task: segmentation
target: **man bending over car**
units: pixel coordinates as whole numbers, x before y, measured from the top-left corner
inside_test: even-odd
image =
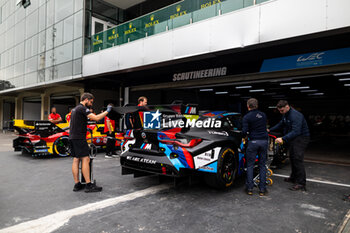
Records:
[[[287,143],[290,152],[289,156],[291,164],[291,173],[289,177],[284,179],[285,182],[289,182],[294,184],[289,190],[296,191],[300,190],[302,191],[306,191],[306,176],[304,164],[304,153],[306,149],[310,139],[310,135],[307,123],[302,113],[299,112],[290,106],[286,100],[280,100],[277,105],[278,111],[283,115],[281,121],[276,125],[269,130],[274,131],[278,130],[283,129],[284,133],[284,136],[276,139],[276,143]]]

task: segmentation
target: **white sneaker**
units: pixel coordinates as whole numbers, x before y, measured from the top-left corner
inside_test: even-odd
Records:
[[[106,155],[105,154],[105,158],[110,159],[114,158],[112,157],[114,156]]]
[[[119,158],[119,155],[112,155],[113,158]]]

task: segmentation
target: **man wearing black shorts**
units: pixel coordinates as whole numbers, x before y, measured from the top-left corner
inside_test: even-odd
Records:
[[[80,160],[82,163],[82,172],[86,182],[85,192],[97,192],[102,191],[102,187],[99,187],[95,184],[91,183],[90,176],[90,165],[89,148],[86,140],[87,128],[87,123],[88,119],[94,121],[98,121],[102,119],[111,111],[112,107],[108,107],[107,110],[97,115],[90,112],[89,108],[93,106],[94,97],[91,93],[84,93],[81,97],[81,101],[79,105],[75,107],[72,111],[70,125],[70,131],[69,138],[72,156],[74,157],[72,167],[72,171],[75,184],[73,191],[78,191],[83,189],[84,185],[81,184],[79,180],[79,166]]]

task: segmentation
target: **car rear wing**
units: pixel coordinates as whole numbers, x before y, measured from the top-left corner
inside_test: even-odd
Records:
[[[61,123],[56,125],[48,121],[41,121],[29,120],[15,119],[14,122],[14,129],[20,134],[25,134],[30,132],[40,130],[52,130],[52,129],[57,127],[61,129],[63,129],[69,127],[69,123]],[[40,123],[46,123],[46,124],[50,123],[50,126],[46,125],[46,128],[39,127],[40,125]]]
[[[29,121],[25,120],[15,119],[14,122],[14,126],[13,126],[16,131],[21,135],[25,134],[33,130],[34,130],[34,121]]]
[[[129,113],[140,112],[153,111],[157,111],[157,110],[161,113],[184,114],[182,115],[198,115],[199,111],[198,110],[198,105],[196,104],[171,104],[169,105],[157,105],[137,106],[113,107],[111,112],[109,116],[121,115]]]
[[[27,120],[15,119],[14,122],[14,126],[20,128],[26,129],[30,129],[33,130],[34,128],[34,121]]]
[[[47,137],[54,134],[61,132],[64,132],[64,130],[57,125],[52,123],[49,121],[35,121],[34,124],[34,130],[32,133],[32,134],[39,135],[42,137]]]

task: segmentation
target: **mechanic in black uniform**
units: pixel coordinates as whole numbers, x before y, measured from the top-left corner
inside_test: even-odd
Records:
[[[267,121],[265,113],[258,110],[258,99],[252,98],[247,101],[247,107],[249,111],[243,118],[243,127],[242,132],[244,137],[248,136],[248,144],[246,152],[247,170],[246,191],[248,195],[252,195],[254,193],[252,191],[254,186],[253,177],[254,163],[255,165],[256,155],[258,155],[260,177],[259,188],[259,195],[263,196],[267,194],[266,183],[266,159],[268,144]]]
[[[86,138],[87,130],[87,124],[88,118],[94,121],[98,121],[102,119],[110,112],[112,108],[111,106],[107,107],[107,111],[96,115],[90,112],[89,108],[93,106],[94,97],[91,93],[84,93],[81,97],[81,102],[72,111],[70,124],[69,143],[70,141],[71,153],[74,158],[72,166],[72,171],[75,184],[73,191],[78,191],[84,188],[84,185],[81,184],[79,180],[79,166],[80,160],[82,163],[82,172],[86,182],[85,192],[97,192],[102,191],[102,187],[95,186],[97,184],[92,184],[90,178],[90,164],[89,149]]]
[[[280,100],[277,104],[277,108],[282,115],[282,120],[268,131],[275,131],[281,129],[283,129],[284,136],[276,139],[276,143],[287,143],[290,154],[289,154],[291,165],[291,173],[289,177],[283,180],[287,182],[294,183],[290,190],[295,191],[299,190],[306,191],[306,175],[304,165],[304,153],[309,142],[310,135],[307,123],[303,115],[299,112],[293,108],[291,108],[286,100]]]

